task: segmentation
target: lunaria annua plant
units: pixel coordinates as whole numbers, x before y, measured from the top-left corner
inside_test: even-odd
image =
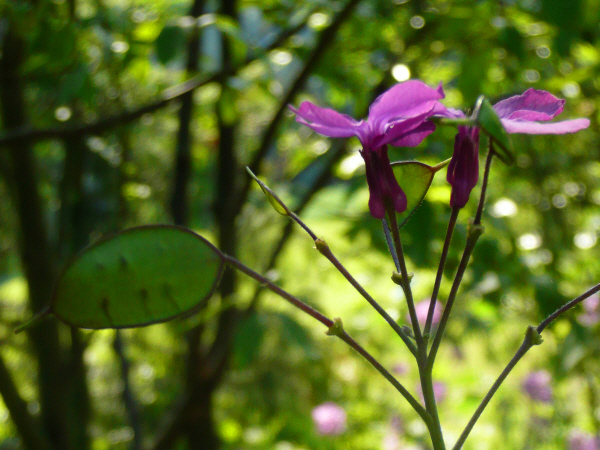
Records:
[[[404,290],[411,326],[400,326],[342,265],[324,240],[319,238],[273,191],[251,173],[277,212],[291,218],[314,240],[316,248],[348,281],[387,322],[414,357],[421,383],[412,393],[345,331],[341,319],[330,319],[232,257],[223,253],[203,238],[186,229],[161,225],[129,229],[92,245],[67,267],[58,281],[48,308],[22,327],[31,326],[41,317],[51,314],[73,326],[93,329],[133,327],[164,321],[194,312],[197,305],[212,295],[225,265],[240,270],[324,325],[329,335],[338,337],[354,349],[401,394],[425,423],[435,450],[445,450],[446,446],[437,406],[451,388],[432,379],[432,371],[469,260],[483,229],[482,218],[490,170],[495,157],[509,164],[514,158],[509,133],[554,134],[574,133],[590,126],[587,119],[550,122],[562,112],[565,102],[544,91],[532,89],[494,104],[480,96],[471,115],[445,107],[443,86],[433,88],[418,80],[411,80],[392,87],[373,102],[366,120],[356,120],[346,115],[304,101],[298,108],[290,106],[298,122],[325,136],[336,138],[358,137],[362,145],[361,155],[366,165],[366,182],[370,191],[369,210],[374,219],[381,220],[395,268],[391,279]],[[451,191],[449,223],[431,296],[426,302],[415,303],[405,260],[400,229],[424,198],[435,174],[446,167]],[[453,448],[460,449],[486,406],[519,360],[534,346],[542,343],[542,333],[551,322],[586,299],[584,314],[579,319],[583,324],[598,321],[598,284],[557,310],[537,326],[528,326],[521,346],[481,401]],[[388,146],[414,147],[435,131],[436,126],[458,127],[452,157],[432,167],[416,161],[389,162]],[[482,180],[475,217],[470,221],[465,245],[447,300],[437,299],[459,211],[472,199],[472,190]],[[318,433],[336,436],[351,427],[342,408],[333,402],[315,407],[312,414]],[[523,392],[536,402],[547,402],[552,398],[551,380],[545,371],[533,372],[523,383]],[[487,135],[489,144],[482,177],[479,172],[481,134]],[[571,439],[571,448],[581,448],[587,442],[596,443],[596,439],[578,435]],[[401,361],[391,371],[398,373],[406,371],[406,362]]]

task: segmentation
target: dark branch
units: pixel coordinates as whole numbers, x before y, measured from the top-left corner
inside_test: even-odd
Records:
[[[41,432],[41,427],[28,411],[26,402],[21,397],[18,392],[13,380],[3,360],[0,357],[0,394],[10,414],[12,420],[21,438],[25,450],[46,450],[50,448],[45,436]]]
[[[335,19],[322,33],[316,46],[307,60],[302,70],[294,82],[281,102],[277,111],[263,135],[260,145],[248,167],[257,175],[259,175],[262,162],[266,156],[275,137],[279,125],[289,104],[291,103],[306,81],[323,54],[328,47],[334,42],[336,33],[343,23],[349,16],[360,0],[349,0],[343,10],[339,13]],[[251,177],[247,177],[236,204],[238,211],[246,201],[252,182]]]
[[[64,139],[69,137],[99,134],[106,132],[116,127],[127,125],[147,114],[155,112],[164,108],[172,102],[177,100],[196,89],[213,82],[220,80],[225,77],[234,75],[252,62],[262,57],[270,51],[280,46],[291,36],[295,34],[305,26],[309,16],[309,12],[295,25],[281,32],[276,39],[264,49],[258,51],[248,56],[241,65],[210,75],[206,74],[196,76],[180,84],[163,91],[156,100],[133,110],[123,112],[104,118],[92,123],[48,128],[41,128],[23,127],[9,131],[0,137],[0,148],[25,142],[33,142],[51,139]]]

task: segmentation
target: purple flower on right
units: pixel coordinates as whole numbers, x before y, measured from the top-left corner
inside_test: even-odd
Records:
[[[538,123],[551,120],[563,111],[565,100],[559,99],[548,92],[540,90],[529,89],[522,94],[495,103],[494,108],[507,132],[513,134],[561,134],[574,133],[590,126],[590,120],[583,118],[551,123]],[[451,206],[461,208],[465,206],[469,198],[471,191],[477,183],[479,172],[479,160],[478,156],[479,138],[477,128],[461,126],[455,140],[454,151],[451,162],[448,167],[447,180],[452,186]],[[441,114],[447,117],[465,117],[464,113],[454,110],[447,110]]]

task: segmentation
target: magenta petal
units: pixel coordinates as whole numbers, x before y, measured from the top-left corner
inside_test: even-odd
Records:
[[[522,95],[514,96],[499,102],[493,106],[500,118],[513,119],[518,119],[532,121],[546,121],[552,119],[563,111],[565,100],[559,99],[546,91],[531,89],[527,89]]]
[[[383,131],[373,142],[373,147],[379,147],[401,138],[412,132],[416,129],[423,125],[430,116],[436,102],[430,102],[430,108],[421,114],[407,119],[395,121],[387,125]]]
[[[391,145],[398,147],[415,147],[419,145],[428,135],[435,131],[436,127],[434,123],[428,121],[424,122],[416,128],[406,134],[401,136],[394,140],[388,143]]]
[[[378,166],[373,157],[374,156],[372,152],[368,150],[362,150],[361,155],[365,162],[365,166],[368,188],[369,186],[369,200],[368,204],[371,215],[375,218],[382,219],[385,217],[385,207],[380,185],[379,180],[379,175],[377,170]]]
[[[397,118],[408,118],[423,114],[424,112],[431,111],[433,105],[430,102],[444,98],[444,94],[440,84],[436,89],[430,87],[418,80],[411,80],[395,85],[377,98],[370,107],[368,120],[372,123],[373,129],[379,132],[383,132],[379,127]]]
[[[508,133],[535,134],[561,134],[574,133],[589,127],[590,123],[589,119],[582,118],[572,120],[550,123],[541,123],[507,119],[501,119],[501,121]]]
[[[363,123],[363,121],[358,121],[346,115],[339,113],[332,109],[322,108],[315,105],[310,102],[304,101],[297,110],[290,105],[289,107],[296,115],[296,121],[307,126],[320,134],[331,137],[343,137],[360,136]]]

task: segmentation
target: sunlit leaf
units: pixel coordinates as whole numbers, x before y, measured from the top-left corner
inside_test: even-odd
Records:
[[[497,155],[505,164],[512,164],[514,161],[514,154],[511,141],[499,118],[490,102],[483,96],[479,96],[473,113],[473,117],[479,126],[489,137],[493,139],[496,144],[495,149]]]
[[[431,184],[436,172],[449,164],[450,160],[447,160],[433,167],[420,162],[412,161],[405,161],[393,163],[392,168],[397,181],[405,193],[407,198],[407,208],[405,212],[397,215],[398,225],[400,228],[405,224],[422,202]]]
[[[69,265],[59,279],[54,292],[50,312],[65,322],[76,327],[94,329],[135,327],[164,321],[192,313],[212,295],[219,281],[224,265],[223,255],[214,246],[200,236],[186,229],[172,226],[156,225],[128,229],[90,246]]]

